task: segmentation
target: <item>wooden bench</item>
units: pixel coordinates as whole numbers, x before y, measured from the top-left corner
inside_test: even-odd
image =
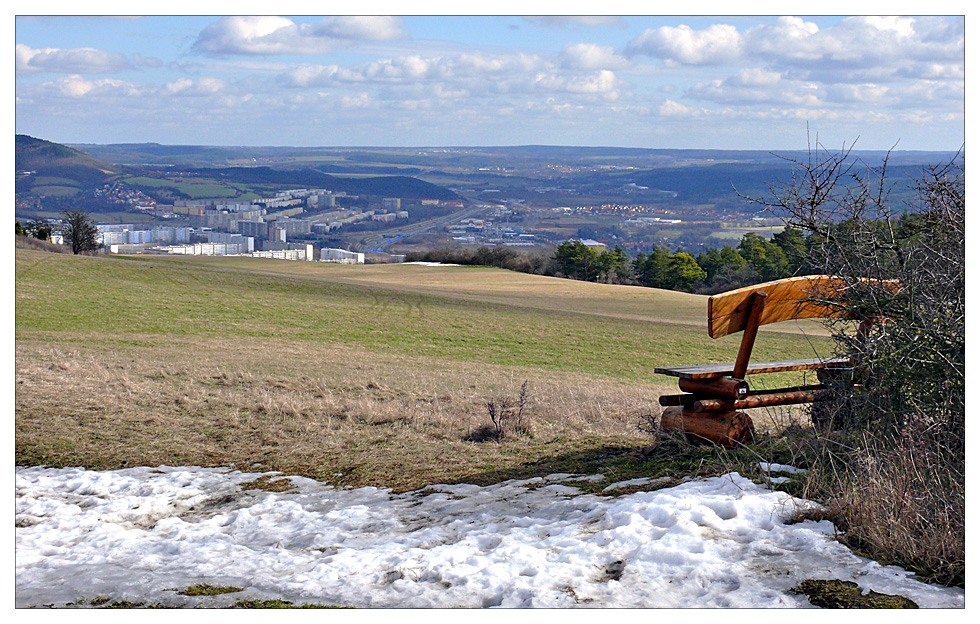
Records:
[[[842,279],[829,276],[810,276],[782,279],[711,296],[708,300],[708,334],[713,339],[741,331],[743,335],[737,355],[732,364],[655,367],[655,373],[677,377],[682,394],[660,396],[662,429],[682,431],[691,436],[730,446],[750,441],[754,435],[754,426],[750,416],[739,410],[762,407],[806,403],[818,400],[827,390],[823,383],[770,390],[751,391],[746,380],[747,375],[782,372],[816,370],[820,382],[824,381],[832,369],[852,368],[856,363],[847,357],[805,359],[774,362],[749,362],[759,326],[794,319],[839,317],[852,318],[843,306],[835,303],[846,286]],[[867,331],[871,321],[862,318],[859,331]]]

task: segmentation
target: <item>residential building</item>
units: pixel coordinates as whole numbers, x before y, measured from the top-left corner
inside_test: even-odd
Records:
[[[329,248],[324,248],[320,250],[320,260],[323,262],[328,262],[346,264],[364,264],[364,254],[359,252],[353,252],[341,249]]]

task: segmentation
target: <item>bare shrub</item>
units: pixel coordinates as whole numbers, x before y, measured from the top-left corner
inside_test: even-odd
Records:
[[[886,175],[887,157],[880,169],[860,165],[846,149],[831,154],[818,145],[806,162],[795,161],[798,174],[790,185],[772,189],[765,203],[785,217],[788,224],[808,232],[810,271],[840,277],[846,289],[832,300],[814,292],[815,301],[841,307],[850,319],[864,319],[857,332],[845,317],[827,321],[839,355],[854,356],[860,367],[821,380],[831,389],[831,398],[815,405],[810,477],[807,492],[835,510],[837,523],[847,529],[845,540],[877,558],[904,565],[933,580],[961,585],[964,577],[965,495],[965,202],[962,164],[957,161],[925,171],[918,185],[918,200],[899,211],[891,203]]]
[[[525,419],[525,414],[528,407],[530,397],[528,393],[528,379],[522,383],[516,400],[507,396],[491,398],[486,404],[487,414],[491,424],[482,426],[469,434],[465,439],[469,441],[476,441],[501,440],[508,436],[525,437],[533,437],[533,432],[529,424]]]

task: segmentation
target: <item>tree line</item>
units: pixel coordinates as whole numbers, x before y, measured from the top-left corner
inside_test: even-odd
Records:
[[[580,241],[566,241],[558,246],[554,256],[559,274],[573,279],[619,284],[629,284],[688,292],[713,293],[799,274],[806,266],[808,239],[801,230],[787,226],[770,240],[751,232],[745,234],[737,246],[726,246],[708,249],[695,256],[678,249],[672,252],[663,247],[655,247],[648,253],[640,253],[632,260],[621,246],[601,251],[586,246]]]
[[[558,245],[553,252],[523,253],[507,247],[480,247],[474,250],[451,248],[406,255],[406,261],[429,261],[470,265],[491,266],[530,273],[603,283],[634,285],[705,294],[711,294],[807,272],[807,259],[813,240],[799,229],[788,226],[769,240],[755,233],[746,233],[737,245],[709,249],[695,256],[678,249],[672,252],[662,247],[655,247],[648,253],[640,253],[634,258],[621,246],[600,250],[586,245],[580,240],[569,240]]]

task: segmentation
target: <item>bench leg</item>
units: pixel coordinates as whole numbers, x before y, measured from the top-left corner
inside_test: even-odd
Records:
[[[661,419],[661,429],[668,431],[683,431],[690,437],[706,440],[725,446],[748,443],[754,438],[754,426],[750,417],[745,412],[731,411],[697,412],[680,406],[663,408]]]

